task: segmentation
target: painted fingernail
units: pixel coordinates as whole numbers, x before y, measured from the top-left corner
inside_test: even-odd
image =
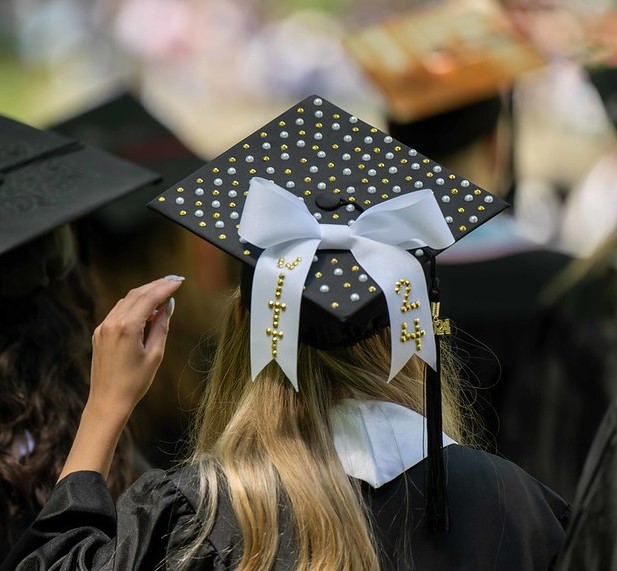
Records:
[[[184,281],[185,279],[185,277],[176,275],[168,275],[163,278],[164,279],[172,281]]]
[[[166,306],[166,310],[169,316],[171,316],[173,314],[175,307],[175,299],[172,297],[171,297],[168,302]]]

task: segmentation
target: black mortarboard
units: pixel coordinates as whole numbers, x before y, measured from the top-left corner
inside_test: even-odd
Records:
[[[242,302],[251,309],[251,319],[272,309],[272,319],[251,330],[253,376],[261,370],[261,363],[255,368],[255,356],[276,359],[293,383],[296,374],[282,363],[291,348],[287,335],[299,324],[289,324],[290,288],[300,296],[299,339],[324,350],[352,344],[393,322],[392,297],[398,313],[396,335],[393,328],[393,370],[395,345],[411,341],[422,358],[422,338],[432,325],[429,301],[438,302],[437,280],[434,275],[434,257],[445,245],[431,249],[424,237],[422,247],[381,248],[387,242],[403,245],[420,236],[397,234],[409,221],[403,217],[415,218],[414,231],[427,236],[438,227],[449,236],[448,246],[507,207],[503,201],[318,96],[308,97],[149,203],[151,207],[244,262]],[[349,232],[365,227],[369,215],[375,221],[364,236],[380,243],[367,257],[365,252],[341,245]],[[433,427],[429,410],[429,456],[441,440],[440,392],[431,395],[437,420]],[[425,277],[418,261],[430,261],[428,297],[422,305],[415,301],[419,290],[426,287]],[[431,204],[419,214],[395,209],[399,204],[425,199]],[[332,249],[303,248],[328,226],[328,236],[325,243],[339,246]],[[397,279],[406,275],[399,259],[421,269],[419,281]],[[240,222],[243,236],[264,234],[261,249],[239,234]],[[300,239],[278,244],[276,240],[298,231]],[[261,345],[271,341],[271,347],[253,353],[255,334]],[[263,260],[271,266],[266,274],[258,274]],[[293,256],[287,258],[282,254],[291,243]],[[387,291],[378,286],[387,274]],[[419,323],[415,312],[428,312]],[[302,272],[307,272],[305,281],[296,282]],[[391,215],[396,210],[402,218]]]
[[[66,223],[73,221],[106,204],[134,190],[156,181],[159,176],[152,172],[53,132],[39,130],[19,122],[0,116],[0,255],[10,251]]]
[[[122,93],[109,100],[53,126],[54,130],[112,153],[116,156],[154,170],[162,176],[158,184],[145,187],[96,211],[88,220],[97,231],[104,232],[108,240],[125,241],[127,235],[141,232],[157,218],[142,206],[172,184],[186,173],[196,169],[203,164],[204,160],[196,156],[167,128],[144,107],[137,98],[129,93]]]
[[[427,158],[325,100],[312,96],[299,103],[158,197],[150,206],[251,267],[255,264],[262,250],[245,242],[238,236],[238,227],[250,181],[254,176],[269,179],[304,201],[310,212],[322,223],[346,225],[365,209],[404,194],[427,188],[434,190],[444,217],[455,239],[459,239],[504,209],[507,205],[503,201]],[[313,340],[308,329],[306,341],[329,346],[346,341],[357,342],[356,328],[365,329],[368,321],[383,313],[383,303],[376,283],[364,273],[350,252],[320,252],[309,273],[303,298],[303,311],[317,317],[323,332]]]

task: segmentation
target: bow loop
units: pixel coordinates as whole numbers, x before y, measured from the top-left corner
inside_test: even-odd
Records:
[[[390,381],[415,353],[434,368],[436,357],[429,300],[422,265],[406,248],[429,246],[440,250],[455,242],[431,190],[425,189],[396,197],[365,210],[352,225],[320,224],[311,214],[302,200],[270,181],[253,177],[239,225],[239,233],[242,238],[264,250],[258,259],[253,280],[251,307],[251,366],[253,379],[274,358],[297,390],[297,349],[302,292],[316,249],[349,250],[363,268],[381,288],[386,300],[392,333]],[[413,287],[413,299],[409,298]]]

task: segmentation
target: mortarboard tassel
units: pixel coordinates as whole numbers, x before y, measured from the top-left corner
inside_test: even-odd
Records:
[[[436,533],[444,532],[449,530],[449,524],[445,472],[443,460],[441,373],[440,336],[450,333],[449,320],[439,320],[440,290],[435,268],[435,256],[430,256],[430,274],[429,295],[435,336],[436,356],[436,369],[427,366],[425,378],[428,454],[428,472],[426,484],[427,508],[427,522],[430,531]]]

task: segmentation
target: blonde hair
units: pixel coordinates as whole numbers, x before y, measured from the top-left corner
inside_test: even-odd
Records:
[[[421,412],[423,405],[423,365],[414,357],[390,383],[386,383],[390,365],[389,334],[387,330],[353,346],[329,351],[318,350],[301,343],[298,350],[298,393],[274,362],[268,365],[252,383],[250,378],[249,315],[240,305],[239,291],[232,298],[222,326],[220,342],[204,397],[198,411],[191,463],[199,466],[201,501],[195,523],[194,540],[182,549],[179,559],[185,566],[198,554],[214,523],[221,480],[225,482],[243,539],[243,553],[238,570],[266,570],[272,568],[278,551],[279,526],[278,515],[281,500],[290,507],[295,529],[282,531],[293,534],[297,550],[296,569],[303,571],[342,569],[379,570],[377,548],[359,487],[347,477],[334,449],[328,412],[337,401],[344,398],[390,401]],[[444,430],[457,441],[463,439],[455,389],[444,382],[443,397]]]

